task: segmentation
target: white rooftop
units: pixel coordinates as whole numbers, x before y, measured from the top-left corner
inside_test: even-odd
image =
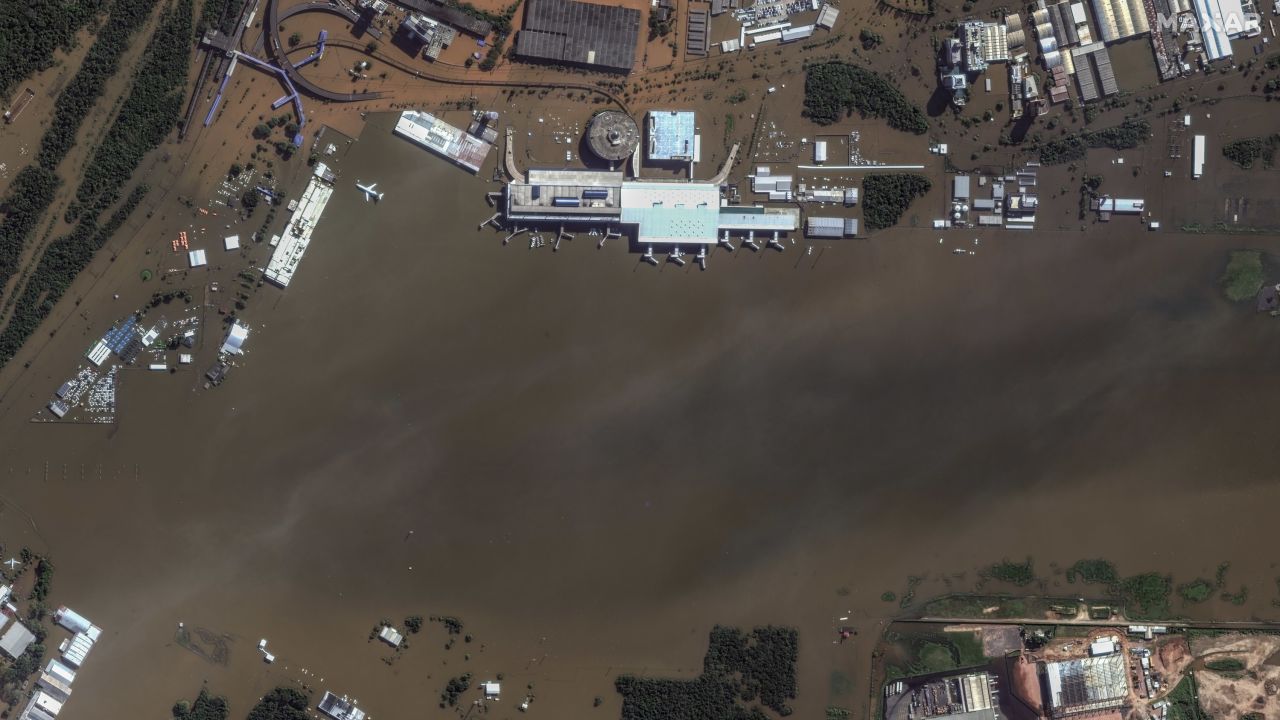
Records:
[[[189,261],[190,267],[194,268],[203,266],[207,264],[207,262],[205,250],[201,249],[189,251]]]
[[[240,248],[239,235],[232,235],[224,238],[224,246],[225,250],[230,251]]]
[[[228,336],[222,347],[220,352],[231,354],[243,354],[242,345],[247,338],[249,333],[249,328],[243,325],[237,320],[232,326],[229,331]]]
[[[719,187],[710,183],[662,183],[628,182],[623,185],[621,192],[622,222],[639,226],[637,239],[639,243],[688,244],[712,244],[716,242],[719,205]]]

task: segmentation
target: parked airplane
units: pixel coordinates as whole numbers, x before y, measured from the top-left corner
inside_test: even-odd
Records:
[[[11,557],[9,560],[4,563],[10,566],[10,570],[16,569],[14,568],[21,563],[19,561]]]
[[[375,201],[380,201],[383,197],[385,193],[376,190],[377,183],[366,185],[361,184],[359,180],[357,180],[356,186],[365,194],[365,201],[368,202],[371,198]]]

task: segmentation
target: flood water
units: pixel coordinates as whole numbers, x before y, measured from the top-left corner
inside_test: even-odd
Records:
[[[794,624],[802,638],[799,716],[814,717],[831,701],[864,711],[872,635],[899,608],[879,596],[924,575],[918,596],[973,586],[979,565],[1032,555],[1048,589],[1074,594],[1049,565],[1105,556],[1126,572],[1161,570],[1187,580],[1232,560],[1231,582],[1250,584],[1248,604],[1198,609],[1232,617],[1274,617],[1274,554],[1280,325],[1219,300],[1214,283],[1234,239],[1149,233],[1125,220],[1094,234],[1048,232],[985,238],[974,257],[949,252],[969,237],[905,231],[803,251],[713,253],[709,269],[645,266],[619,242],[600,249],[583,233],[556,253],[476,230],[490,185],[389,134],[393,118],[376,116],[346,160],[342,179],[292,287],[253,309],[248,357],[219,390],[204,392],[142,372],[125,373],[118,428],[27,424],[52,387],[38,368],[18,376],[0,403],[4,541],[48,550],[58,566],[53,595],[105,628],[63,714],[67,718],[159,717],[203,683],[230,698],[237,718],[270,686],[295,680],[357,697],[374,718],[454,717],[436,704],[447,678],[470,670],[478,681],[504,672],[504,699],[492,713],[510,717],[529,682],[537,695],[528,717],[618,717],[612,679],[620,672],[695,675],[711,624]],[[390,666],[386,647],[366,639],[376,622],[416,613],[457,615],[475,639],[445,652],[443,630],[433,624]],[[229,665],[213,665],[173,643],[178,622],[233,636]],[[81,338],[55,338],[38,361],[61,364],[80,350]],[[388,194],[380,205],[363,203],[351,180],[372,178]],[[835,617],[849,615],[860,636],[833,646]],[[267,637],[278,662],[266,666],[253,647]],[[853,683],[833,691],[833,670]]]

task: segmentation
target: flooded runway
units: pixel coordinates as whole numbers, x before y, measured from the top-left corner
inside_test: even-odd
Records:
[[[1120,221],[1089,235],[1050,232],[985,238],[976,256],[958,258],[931,233],[908,231],[837,243],[803,258],[801,242],[780,253],[713,252],[709,269],[646,266],[620,242],[598,250],[584,232],[555,253],[474,229],[490,212],[482,195],[497,188],[390,134],[393,117],[375,117],[354,149],[297,276],[277,301],[257,302],[246,360],[219,390],[201,393],[131,370],[123,374],[117,428],[27,424],[49,389],[43,368],[8,368],[0,418],[4,540],[48,549],[58,566],[52,599],[72,605],[105,629],[64,714],[76,718],[158,716],[207,681],[242,716],[262,692],[289,679],[351,695],[375,718],[450,717],[437,698],[452,675],[505,676],[504,717],[533,683],[532,717],[617,717],[617,673],[696,674],[711,624],[789,623],[801,629],[800,715],[812,717],[831,701],[864,710],[871,635],[900,608],[879,598],[921,575],[918,597],[974,586],[980,565],[1032,555],[1049,591],[1075,594],[1050,565],[1105,556],[1126,572],[1165,570],[1185,581],[1231,559],[1233,578],[1252,587],[1247,605],[1199,609],[1231,617],[1276,617],[1271,542],[1279,450],[1270,437],[1278,415],[1280,326],[1220,300],[1213,286],[1232,238],[1150,234]],[[366,636],[377,622],[411,614],[459,616],[475,639],[446,651],[444,631],[432,624],[398,657]],[[212,664],[173,643],[178,622],[230,636],[228,665]],[[40,358],[61,370],[83,340],[55,336]],[[849,615],[862,634],[851,643],[832,645],[835,616]],[[377,181],[385,200],[365,204],[353,180]],[[253,647],[265,636],[279,659],[266,666]]]

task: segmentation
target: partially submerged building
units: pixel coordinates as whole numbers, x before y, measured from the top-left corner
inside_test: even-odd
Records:
[[[378,636],[382,640],[393,647],[398,648],[403,641],[403,636],[400,632],[388,625],[384,625],[379,632]]]
[[[493,146],[483,140],[445,122],[430,113],[410,110],[402,112],[393,131],[396,135],[403,137],[449,160],[473,173],[478,173]]]
[[[327,690],[317,706],[319,711],[333,720],[364,720],[366,713],[358,707],[345,696],[340,697]]]

